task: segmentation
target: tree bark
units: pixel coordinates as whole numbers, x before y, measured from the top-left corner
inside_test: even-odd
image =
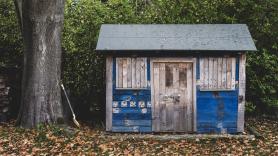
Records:
[[[15,0],[16,8],[21,26],[24,46],[24,64],[22,86],[21,106],[17,120],[17,124],[22,127],[28,128],[32,128],[41,123],[56,123],[63,120],[60,83],[61,65],[61,34],[63,26],[64,14],[64,0]]]

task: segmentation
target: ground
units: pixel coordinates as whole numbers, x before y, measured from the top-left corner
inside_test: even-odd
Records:
[[[229,155],[278,155],[278,121],[274,120],[259,118],[261,119],[253,119],[255,118],[246,120],[248,124],[253,126],[263,137],[250,139],[244,138],[202,138],[171,140],[142,139],[130,138],[120,138],[114,139],[110,137],[103,130],[87,126],[83,124],[81,129],[77,130],[75,129],[63,128],[55,126],[40,126],[34,130],[26,130],[14,126],[14,122],[0,125],[0,155],[45,155],[49,154],[54,155],[59,154],[82,155],[80,154],[91,155]],[[120,134],[112,134],[116,136]]]

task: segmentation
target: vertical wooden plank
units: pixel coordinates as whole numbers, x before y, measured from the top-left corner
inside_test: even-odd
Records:
[[[123,58],[122,60],[123,66],[122,64],[123,74],[123,88],[127,88],[127,58]]]
[[[212,89],[213,89],[214,86],[213,81],[213,59],[211,56],[209,59],[209,68],[208,66],[209,70],[209,74],[208,72],[209,78],[209,88]]]
[[[179,123],[180,121],[179,131],[186,131],[187,126],[186,121],[186,104],[187,98],[186,100],[187,90],[187,67],[186,63],[179,63],[179,89],[180,99],[179,106],[180,104],[179,113]]]
[[[192,77],[193,79],[192,74],[192,63],[188,63],[187,66],[187,101],[188,99],[187,106],[187,111],[186,115],[187,123],[187,131],[192,131],[193,129],[193,112],[192,105],[193,107],[192,91],[192,84],[193,82]]]
[[[159,63],[159,89],[158,87],[159,93],[159,113],[160,123],[159,127],[160,125],[160,129],[161,131],[165,131],[167,130],[166,125],[166,107],[165,96],[167,96],[166,93],[165,84],[166,86],[166,74],[165,63]]]
[[[173,66],[173,92],[174,90],[173,97],[173,104],[171,109],[173,117],[173,130],[176,131],[180,131],[180,126],[182,123],[182,121],[180,119],[180,105],[181,107],[180,100],[180,92],[179,77],[179,65],[178,63],[174,63]]]
[[[118,62],[119,58],[116,58],[116,88],[120,87],[119,86],[119,73],[118,75],[119,71],[118,66],[119,62],[119,60]]]
[[[147,58],[143,58],[146,60],[144,60],[145,64],[145,82],[144,86],[147,87],[148,87],[148,84],[147,71],[148,68],[147,65],[148,67]]]
[[[199,63],[200,63],[199,67],[200,73],[199,71],[200,75],[200,88],[204,88],[205,85],[204,80],[204,71],[203,73],[204,69],[204,59],[203,58],[199,58]]]
[[[127,88],[132,88],[132,65],[131,58],[127,58]]]
[[[232,74],[231,72],[232,76],[231,74],[232,80],[231,84],[232,82],[231,86],[232,84],[231,89],[235,89],[235,83],[236,79],[235,81],[236,77],[235,79],[236,75],[236,59],[234,56],[232,59]]]
[[[131,60],[132,66],[132,88],[136,88],[137,84],[136,86],[136,58],[132,58]]]
[[[230,89],[231,89],[231,83],[232,79],[231,75],[232,69],[232,59],[233,58],[229,57],[227,59],[227,80],[226,78],[227,82],[227,87],[225,88]]]
[[[137,58],[136,61],[136,84],[137,88],[140,88],[141,83],[140,85],[141,79],[140,81],[141,75],[141,69],[140,71],[141,67],[141,58]]]
[[[239,64],[239,89],[238,106],[238,112],[237,127],[237,131],[240,132],[244,132],[244,120],[245,102],[245,97],[246,73],[245,69],[246,59],[246,54],[242,54],[240,55]]]
[[[153,90],[152,96],[154,100],[153,101],[153,119],[152,127],[155,132],[161,131],[160,130],[160,116],[159,111],[160,113],[159,96],[159,85],[160,81],[159,76],[159,64],[157,63],[152,63],[153,69],[152,68],[153,73],[152,80],[152,87],[151,87]]]
[[[222,58],[220,57],[218,58],[216,59],[218,59],[217,62],[217,67],[218,65],[217,70],[218,75],[217,80],[217,88],[219,89],[223,87],[221,87],[222,77],[222,71],[223,65]]]
[[[193,107],[193,112],[192,110],[193,114],[193,131],[196,132],[197,130],[197,106],[196,108],[197,103],[197,99],[196,95],[197,97],[196,88],[196,69],[197,71],[196,64],[196,58],[193,58],[193,66],[192,71],[193,69],[192,82],[192,99],[193,99],[192,103]]]
[[[118,78],[117,76],[118,80],[118,88],[122,88],[123,86],[123,63],[122,58],[117,58],[118,67],[118,71],[115,72],[118,73]]]
[[[145,88],[146,86],[145,87],[146,83],[146,79],[144,78],[146,78],[145,73],[146,75],[145,69],[146,71],[146,63],[145,58],[141,58],[141,62],[140,60],[141,64],[141,69],[140,73],[141,71],[140,78],[140,86],[141,88]]]
[[[173,131],[174,129],[173,117],[174,115],[173,109],[174,99],[175,92],[174,83],[174,68],[175,64],[173,63],[166,63],[165,66],[165,77],[166,83],[165,92],[167,97],[168,95],[166,102],[166,131]]]
[[[106,59],[106,131],[111,131],[112,129],[112,81],[113,65],[113,61],[112,57],[108,56]]]
[[[218,76],[218,68],[217,63],[218,59],[214,57],[213,60],[213,88],[217,88],[217,84],[218,80],[217,82]]]
[[[205,73],[203,74],[204,76],[204,89],[208,89],[209,87],[209,58],[204,58],[204,65],[203,69],[205,70],[201,71]]]
[[[222,73],[222,80],[221,87],[222,89],[226,89],[226,88],[227,84],[226,86],[227,81],[226,83],[227,71],[226,65],[227,61],[227,58],[225,57],[221,58],[223,59],[222,62],[223,60]]]

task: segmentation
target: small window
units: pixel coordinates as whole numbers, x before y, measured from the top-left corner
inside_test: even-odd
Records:
[[[140,57],[138,58],[116,58],[116,88],[119,89],[138,89],[147,88],[147,59],[145,58]]]
[[[235,85],[236,81],[235,82],[236,64],[236,58],[232,57],[210,57],[206,58],[200,58],[200,89],[203,90],[231,90],[235,89]]]

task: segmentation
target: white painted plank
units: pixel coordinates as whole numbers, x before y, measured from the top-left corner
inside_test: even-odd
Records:
[[[140,88],[140,87],[141,83],[140,85],[141,79],[140,81],[141,75],[141,58],[137,58],[136,61],[136,87],[139,88]]]
[[[113,70],[112,72],[113,66],[113,61],[112,57],[108,56],[106,59],[106,131],[111,131],[112,129],[112,81],[112,76]]]
[[[136,88],[137,84],[136,86],[136,58],[132,58],[131,60],[132,66],[132,88]]]
[[[204,68],[202,69],[205,69],[201,72],[204,72],[204,89],[208,89],[209,87],[209,58],[204,58]]]
[[[192,95],[192,84],[193,82],[192,77],[193,79],[192,74],[192,65],[193,64],[189,63],[187,65],[187,101],[188,99],[187,106],[187,131],[193,131],[193,111],[192,106],[193,102]]]
[[[118,65],[119,63],[119,58],[116,58],[116,88],[119,88],[119,73],[118,75],[119,71]]]
[[[218,60],[217,65],[218,66],[217,71],[218,75],[217,80],[217,87],[218,89],[221,88],[222,78],[222,67],[223,65],[222,58],[220,57],[216,59],[218,59],[217,62]]]
[[[158,88],[159,92],[159,110],[160,126],[160,130],[162,131],[166,131],[167,127],[166,126],[166,102],[164,100],[164,96],[168,96],[166,94],[166,86],[165,88],[166,82],[165,84],[166,80],[166,74],[165,63],[159,63],[159,90]]]
[[[146,86],[146,78],[145,80],[146,76],[145,78],[146,71],[145,73],[146,67],[146,63],[145,58],[141,58],[141,62],[140,60],[141,64],[141,69],[140,74],[141,72],[140,77],[140,86],[141,88],[145,88]]]
[[[218,62],[217,58],[214,57],[213,60],[213,88],[217,88],[217,81],[218,75],[218,71],[217,60]]]
[[[117,60],[118,64],[118,73],[117,71],[118,75],[118,88],[122,88],[123,86],[123,63],[122,58],[117,58],[118,62]]]
[[[222,74],[222,81],[221,85],[222,83],[221,87],[222,89],[226,89],[227,85],[226,86],[227,80],[226,82],[227,73],[226,62],[227,64],[227,59],[225,56],[223,59]]]
[[[152,68],[153,73],[153,77],[152,81],[153,87],[152,87],[154,91],[153,92],[154,101],[153,102],[153,106],[154,112],[152,116],[153,116],[153,122],[152,126],[154,131],[156,132],[160,131],[160,116],[159,111],[160,107],[159,102],[159,82],[160,84],[159,75],[159,63],[153,63],[153,70]]]
[[[209,88],[212,89],[213,89],[214,86],[213,81],[213,59],[211,56],[209,59],[209,68],[208,66],[209,70],[209,74],[208,72],[209,78]]]
[[[123,60],[122,58],[123,66],[122,64],[123,74],[123,88],[127,88],[127,60],[125,57]]]
[[[201,58],[199,60],[199,66],[200,70],[199,68],[200,72],[200,88],[205,88],[204,85],[205,87],[204,74],[204,60],[205,59]]]
[[[131,58],[127,58],[127,88],[132,88],[132,65]]]
[[[234,56],[232,59],[232,74],[231,72],[232,76],[232,84],[231,89],[235,89],[236,74],[236,59]]]
[[[238,102],[239,100],[238,107],[238,112],[237,127],[237,131],[240,132],[244,132],[244,121],[245,103],[245,97],[246,79],[246,73],[245,69],[246,59],[246,54],[242,54],[240,55],[239,64],[239,97]]]
[[[230,89],[231,89],[231,82],[232,76],[231,78],[232,66],[232,61],[231,57],[228,57],[227,60],[227,87],[225,88]]]
[[[180,126],[182,121],[179,119],[180,109],[179,110],[181,102],[179,93],[180,95],[179,89],[180,91],[179,78],[179,64],[177,63],[173,63],[173,104],[171,109],[169,110],[173,111],[169,113],[172,113],[173,126],[173,130],[175,131],[179,131],[180,130]]]
[[[197,68],[196,67],[196,62],[197,64],[196,58],[194,58],[192,64],[193,62],[193,68],[192,83],[192,95],[193,103],[192,101],[193,109],[193,124],[192,122],[193,126],[193,131],[196,132],[197,132],[197,111],[196,107],[197,109],[196,104],[197,100],[196,93],[197,95],[196,90],[196,72]]]

